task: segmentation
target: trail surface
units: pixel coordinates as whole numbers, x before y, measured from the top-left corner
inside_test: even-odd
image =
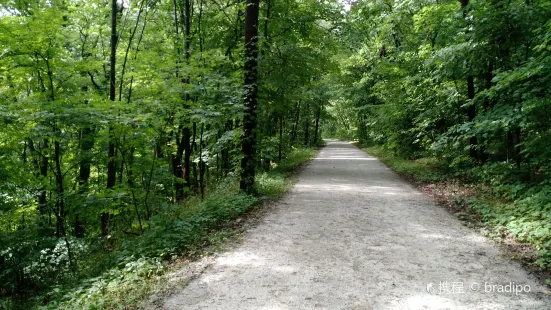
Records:
[[[376,159],[347,143],[331,140],[315,159],[306,167],[293,189],[261,223],[246,234],[242,243],[233,250],[219,255],[200,275],[179,291],[164,301],[163,309],[397,309],[551,309],[551,297],[547,289],[540,284],[517,263],[506,258],[484,238],[465,227],[455,218],[429,198],[401,179]],[[504,292],[512,281],[517,289],[522,286],[522,292]]]

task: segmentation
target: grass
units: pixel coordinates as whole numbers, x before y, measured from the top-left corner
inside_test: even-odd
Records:
[[[294,182],[294,180],[289,176],[299,167],[314,157],[317,152],[314,148],[293,148],[285,160],[278,164],[274,164],[271,170],[268,172],[261,173],[256,176],[255,185],[255,190],[261,198],[269,200],[276,200],[280,198],[290,189]]]
[[[315,149],[293,148],[279,164],[274,164],[270,172],[257,173],[255,185],[257,196],[249,196],[239,192],[239,179],[231,176],[211,190],[206,200],[202,201],[196,196],[179,205],[167,204],[160,207],[160,212],[149,221],[148,227],[142,235],[129,237],[121,240],[115,250],[108,253],[98,253],[95,259],[89,261],[103,270],[98,277],[78,278],[68,285],[55,287],[45,294],[37,296],[24,305],[18,305],[6,300],[0,301],[0,309],[130,309],[151,308],[156,296],[163,296],[173,288],[186,282],[187,278],[173,276],[192,261],[218,251],[240,235],[247,219],[259,214],[265,202],[278,200],[290,189],[294,181],[292,177],[299,167],[314,157],[317,152]]]
[[[405,177],[413,181],[423,183],[438,182],[446,179],[448,176],[441,164],[436,158],[423,158],[414,160],[410,160],[392,155],[392,153],[380,147],[370,147],[368,148],[363,148],[363,150],[372,155],[381,159],[382,161],[396,172]]]
[[[381,147],[370,147],[362,149],[372,155],[377,157],[393,170],[410,181],[416,184],[419,189],[433,197],[466,224],[476,229],[501,245],[510,256],[523,262],[525,266],[535,272],[543,280],[551,286],[551,188],[547,187],[528,189],[524,195],[515,195],[512,190],[508,193],[504,193],[507,189],[516,187],[491,184],[481,181],[466,181],[476,179],[471,177],[465,178],[457,177],[464,174],[460,171],[455,171],[444,163],[435,158],[424,158],[411,160],[395,156],[389,151]],[[470,174],[482,174],[486,171],[474,170]]]

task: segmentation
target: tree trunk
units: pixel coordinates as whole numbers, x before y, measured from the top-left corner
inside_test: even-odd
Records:
[[[61,167],[61,146],[59,141],[54,141],[54,155],[55,171],[55,175],[57,186],[57,192],[56,207],[55,209],[57,226],[56,233],[58,237],[63,237],[64,239],[67,251],[69,263],[74,268],[71,247],[66,234],[64,223],[66,214],[65,213],[64,194],[63,175]],[[59,132],[58,128],[55,130]]]
[[[118,38],[117,31],[117,15],[118,13],[117,0],[111,0],[111,22],[110,57],[109,99],[113,102],[116,100],[116,52]],[[107,177],[107,189],[110,189],[114,187],[116,182],[116,155],[114,131],[113,125],[109,125],[109,132],[108,154]],[[108,235],[109,213],[103,212],[100,217],[100,229],[103,236]]]
[[[475,96],[474,79],[472,75],[467,76],[468,99],[471,103],[468,108],[467,112],[468,120],[472,122],[476,116],[476,107],[473,101]],[[469,140],[470,145],[470,149],[469,153],[471,158],[478,159],[477,148],[477,144],[478,144],[476,136],[472,136]]]
[[[521,167],[522,160],[521,149],[520,144],[521,146],[521,128],[518,126],[516,126],[515,131],[516,142],[515,149],[515,160],[517,169],[520,169]]]
[[[185,129],[179,128],[178,133],[176,137],[176,142],[177,148],[176,155],[172,154],[171,153],[172,173],[176,180],[174,185],[175,191],[175,201],[181,201],[184,197],[184,183],[185,178],[184,168],[182,165],[182,160],[184,152],[184,147]],[[184,130],[184,135],[183,133],[180,141],[178,138],[179,132]]]
[[[176,155],[171,155],[172,168],[172,172],[176,180],[174,185],[176,194],[175,198],[177,202],[183,200],[185,195],[184,190],[185,186],[190,186],[191,150],[191,131],[188,127],[189,120],[185,117],[180,124],[176,139],[177,150]],[[186,64],[189,64],[191,40],[191,5],[189,0],[184,0],[183,2],[184,8],[182,17],[182,11],[180,10],[181,19],[184,23],[184,57]],[[173,0],[176,36],[179,34],[178,10],[176,0]],[[181,79],[184,84],[190,84],[190,77],[188,76]],[[187,102],[190,98],[189,94],[186,94],[184,98],[186,102],[183,107],[188,108]],[[178,54],[180,53],[180,49],[178,46],[177,49]],[[181,139],[178,138],[181,132]]]
[[[117,31],[117,15],[118,11],[117,6],[117,0],[112,0],[111,24],[110,61],[110,78],[109,99],[114,102],[116,98],[116,50],[118,38]],[[116,161],[114,130],[112,124],[109,129],[108,161],[107,182],[107,188],[109,189],[115,186],[116,180]]]
[[[295,121],[293,125],[293,128],[291,140],[293,142],[296,140],[298,127],[299,120],[300,114],[300,101],[298,101],[296,107],[295,117]]]
[[[255,133],[257,121],[256,117],[258,86],[257,82],[258,76],[257,62],[258,52],[258,30],[259,8],[259,0],[246,0],[245,25],[245,53],[244,76],[244,103],[245,111],[243,119],[242,149],[243,157],[241,163],[242,173],[241,171],[240,189],[245,192],[252,193],[253,189],[256,163],[256,150],[255,146],[256,140],[256,135]]]
[[[488,68],[488,70],[485,75],[486,81],[485,87],[488,91],[492,86],[493,72],[493,61],[489,61]],[[479,156],[482,163],[486,163],[489,157],[488,153],[486,151],[485,147],[486,139],[482,138],[480,140],[480,147],[479,145],[480,152]],[[492,106],[491,101],[490,99],[486,98],[484,101],[484,110],[487,114],[488,109]]]
[[[305,123],[304,140],[304,146],[308,146],[310,141],[309,132],[310,119],[309,110],[309,104],[307,103],[306,107],[306,111],[305,115],[306,115],[305,119]]]
[[[470,106],[468,107],[467,112],[468,120],[472,122],[476,116],[476,107],[473,101],[475,96],[474,78],[470,72],[467,78],[467,97],[471,102]],[[477,148],[478,141],[476,136],[472,136],[469,140],[470,147],[469,150],[469,154],[472,159],[478,159]],[[463,18],[467,21],[467,10],[466,8],[469,4],[470,0],[460,0],[461,5],[461,9],[463,13]],[[466,65],[469,67],[469,64]]]
[[[92,128],[88,127],[83,128],[81,134],[80,144],[80,148],[81,154],[80,153],[79,173],[79,177],[78,182],[81,187],[88,183],[91,171],[91,160],[90,155],[87,153],[92,149],[94,141],[92,135]]]
[[[321,113],[321,106],[319,106],[316,115],[315,126],[314,143],[316,146],[318,141],[319,124]]]
[[[92,134],[92,129],[88,126],[83,128],[81,132],[80,143],[80,152],[79,173],[78,182],[80,189],[81,193],[86,189],[89,181],[91,170],[91,158],[89,152],[92,149],[94,142]],[[83,223],[79,220],[78,216],[75,216],[74,229],[75,237],[80,238],[84,236],[85,229]]]
[[[184,175],[185,185],[189,187],[191,184],[191,161],[191,130],[184,124],[184,136],[182,140],[184,144]],[[190,57],[191,53],[190,49],[191,43],[191,7],[190,0],[184,0],[184,10],[185,14],[184,23],[184,40],[185,38],[184,47],[184,51],[186,64],[190,65],[189,64]],[[189,75],[186,79],[186,84],[190,84],[190,78]],[[186,100],[189,101],[190,99],[189,92],[186,96]]]
[[[189,128],[185,127],[184,126],[183,133],[182,141],[183,145],[184,155],[183,173],[182,175],[185,182],[185,186],[190,186],[191,182],[191,146],[191,131]]]
[[[183,162],[182,173],[181,177],[185,180],[183,186],[191,186],[191,136],[192,132],[187,126],[187,124],[184,124],[182,137],[181,142],[184,146],[182,148],[184,153]],[[184,55],[186,64],[190,65],[189,64],[190,57],[191,53],[190,49],[191,43],[191,7],[190,0],[184,0]],[[190,84],[190,78],[188,75],[184,80],[184,84]],[[185,193],[182,191],[178,199],[179,200],[183,199]],[[187,101],[191,100],[189,94],[186,94],[185,100]]]
[[[283,137],[283,122],[284,116],[283,118],[283,113],[281,113],[279,119],[279,137],[278,156],[278,163],[281,162],[282,158]]]
[[[202,201],[203,199],[204,201],[204,177],[206,165],[203,161],[203,141],[204,127],[204,123],[202,123],[201,126],[200,138],[199,145],[199,187]]]
[[[229,147],[226,147],[221,151],[222,155],[222,161],[221,165],[222,175],[225,178],[228,174],[231,167],[230,166],[230,156]],[[225,127],[225,131],[229,131],[233,130],[233,120],[229,119],[231,120],[228,120]]]
[[[196,164],[192,161],[190,161],[191,168],[193,173],[191,177],[191,184],[190,182],[188,186],[189,186],[192,192],[197,193],[199,181],[198,180],[199,176],[198,175],[198,169],[197,164]],[[197,134],[197,123],[193,121],[193,129],[190,156],[192,153],[196,153],[198,149],[196,140]]]
[[[61,150],[59,141],[54,141],[54,155],[55,171],[55,175],[57,190],[56,208],[55,212],[56,216],[57,224],[56,234],[58,237],[65,236],[64,221],[65,214],[64,205],[64,195],[63,176],[61,168]]]
[[[46,180],[48,173],[48,156],[46,156],[46,152],[48,148],[48,140],[44,139],[40,148],[41,155],[41,160],[39,165],[40,167],[40,175]],[[38,209],[41,214],[45,214],[47,210],[47,205],[46,188],[42,188],[38,196]]]

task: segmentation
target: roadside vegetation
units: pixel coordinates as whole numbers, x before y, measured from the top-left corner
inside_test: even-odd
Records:
[[[371,153],[380,157],[392,168],[441,196],[457,192],[449,197],[453,206],[460,206],[459,217],[478,217],[488,234],[514,243],[533,266],[545,271],[551,271],[551,93],[548,86],[551,82],[551,2],[546,0],[528,1],[465,0],[425,1],[382,1],[358,1],[352,6],[342,33],[356,52],[340,61],[340,75],[336,76],[331,103],[327,109],[332,120],[324,123],[324,133],[328,136],[357,141]]]
[[[239,191],[239,179],[230,176],[215,186],[204,200],[195,195],[179,205],[169,204],[159,206],[143,234],[139,235],[125,234],[109,236],[107,242],[109,246],[79,242],[75,237],[70,240],[76,249],[74,261],[79,267],[72,270],[62,244],[58,245],[57,252],[45,253],[39,259],[45,264],[34,268],[43,270],[44,266],[52,265],[59,270],[66,272],[65,276],[58,276],[56,285],[24,301],[4,299],[0,305],[0,309],[124,309],[149,307],[157,295],[161,296],[180,282],[173,283],[170,274],[184,268],[187,263],[215,251],[239,235],[242,225],[247,224],[247,218],[261,212],[264,205],[283,196],[290,188],[293,183],[293,174],[318,153],[316,149],[298,147],[291,150],[286,158],[267,172],[262,172],[256,175],[255,191],[256,197]],[[40,281],[46,274],[36,274],[36,281]]]
[[[503,246],[504,251],[510,256],[523,262],[528,268],[533,270],[546,284],[551,285],[551,224],[549,212],[549,194],[548,189],[535,187],[527,188],[521,184],[504,185],[492,183],[493,178],[488,178],[492,171],[485,171],[483,167],[474,167],[470,169],[459,169],[448,165],[443,161],[436,158],[427,158],[409,159],[397,156],[390,150],[382,146],[373,146],[363,148],[367,153],[377,157],[393,170],[416,185],[419,189],[431,196],[467,225],[473,228]],[[520,186],[525,188],[522,193],[517,192]]]
[[[0,309],[83,309],[128,308],[139,304],[173,261],[192,259],[230,233],[236,222],[266,201],[278,199],[290,188],[288,174],[295,166],[308,160],[321,140],[321,124],[325,118],[331,72],[339,71],[335,56],[339,50],[337,25],[343,20],[343,4],[336,0],[242,1],[164,0],[0,0]]]

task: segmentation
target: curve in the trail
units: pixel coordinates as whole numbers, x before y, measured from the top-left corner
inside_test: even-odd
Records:
[[[305,168],[293,189],[261,223],[246,234],[242,243],[234,249],[221,255],[199,276],[164,302],[164,309],[449,309],[551,309],[551,297],[543,286],[517,263],[506,258],[483,237],[461,225],[459,221],[430,199],[401,179],[381,163],[350,144],[338,141],[330,141],[317,157]]]

